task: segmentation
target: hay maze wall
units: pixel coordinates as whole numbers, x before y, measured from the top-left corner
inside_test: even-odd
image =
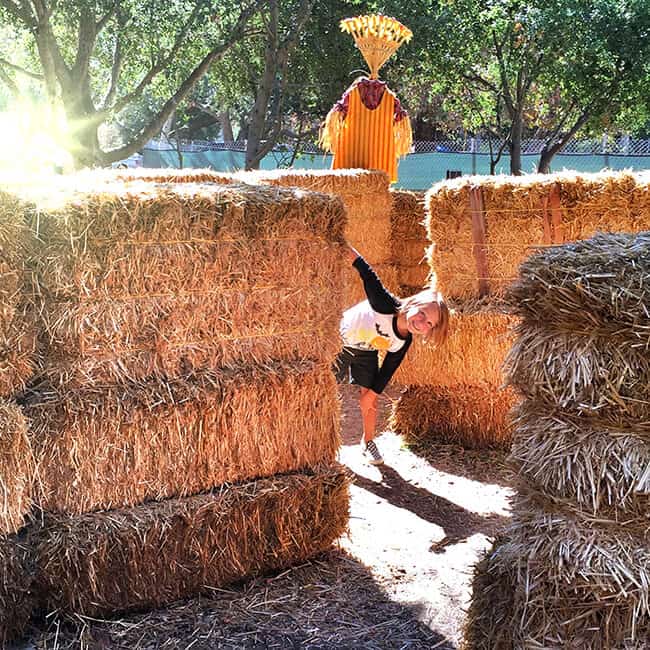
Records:
[[[523,399],[516,412],[511,460],[519,473],[511,523],[476,568],[464,646],[468,650],[511,650],[525,647],[608,650],[647,648],[650,637],[650,534],[647,522],[650,503],[650,332],[648,316],[650,303],[650,231],[639,234],[601,234],[587,240],[547,249],[521,265],[521,277],[510,289],[509,298],[520,321],[514,346],[507,359],[507,379]]]
[[[339,442],[339,414],[331,363],[339,348],[338,327],[343,297],[342,276],[345,211],[339,198],[284,187],[256,187],[193,172],[184,182],[160,184],[169,179],[82,175],[52,189],[47,204],[6,192],[2,196],[2,215],[7,223],[7,242],[24,241],[19,254],[7,254],[3,305],[6,345],[2,377],[5,395],[15,395],[0,410],[3,419],[0,477],[3,489],[0,554],[0,638],[4,641],[21,633],[33,613],[55,610],[92,616],[155,605],[301,560],[328,547],[347,525],[347,477],[334,460]]]
[[[598,232],[636,232],[650,228],[650,176],[623,172],[581,175],[567,173],[518,177],[466,177],[435,184],[426,195],[426,230],[431,246],[426,249],[433,278],[454,309],[448,343],[442,348],[434,350],[415,343],[396,376],[396,380],[408,386],[393,410],[392,421],[394,429],[413,441],[436,437],[470,446],[509,445],[512,435],[507,415],[515,402],[514,392],[505,386],[500,367],[513,340],[512,327],[517,321],[504,304],[504,293],[517,275],[517,268],[532,251],[558,243],[588,238]]]

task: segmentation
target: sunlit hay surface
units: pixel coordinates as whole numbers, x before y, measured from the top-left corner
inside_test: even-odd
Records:
[[[416,336],[407,356],[396,373],[396,381],[405,385],[422,385],[433,384],[452,388],[459,385],[488,383],[497,387],[504,382],[501,366],[514,340],[513,327],[518,321],[517,317],[505,313],[503,305],[484,301],[465,301],[452,304],[448,340],[439,347],[424,343]]]
[[[0,535],[0,647],[8,648],[11,641],[21,636],[27,628],[31,616],[35,608],[35,601],[32,588],[33,558],[33,551],[22,538],[16,535]]]
[[[390,259],[390,216],[392,203],[388,177],[383,171],[351,170],[302,170],[247,172],[236,174],[238,178],[248,183],[298,187],[309,190],[337,195],[343,200],[347,214],[347,223],[345,231],[346,240],[358,250],[372,265],[388,263]]]
[[[32,485],[35,468],[35,461],[28,429],[28,423],[22,411],[15,403],[1,398],[0,403],[0,537],[8,533],[16,532],[23,525],[25,516],[31,508],[32,498]]]
[[[645,648],[650,634],[650,608],[648,586],[650,582],[650,540],[647,521],[634,520],[625,522],[595,517],[554,504],[538,493],[518,497],[514,503],[513,521],[507,531],[514,557],[518,559],[518,585],[515,597],[515,633],[528,648],[594,648],[601,650],[616,648]]]
[[[31,533],[37,559],[36,589],[47,610],[94,616],[129,610],[155,607],[208,590],[221,588],[230,583],[298,563],[328,548],[346,530],[348,515],[348,480],[342,466],[319,467],[309,472],[274,477],[241,485],[225,486],[223,490],[196,496],[140,505],[133,508],[71,517],[48,515],[42,528]]]
[[[648,433],[636,433],[632,424],[630,430],[588,426],[579,418],[572,418],[559,410],[554,412],[539,407],[529,401],[525,401],[514,410],[513,417],[515,429],[511,450],[511,459],[518,468],[520,476],[537,490],[559,500],[568,500],[594,516],[603,513],[622,521],[633,518],[643,521],[650,511],[650,437]]]
[[[517,565],[509,544],[505,543],[504,538],[497,538],[489,549],[474,567],[472,582],[472,597],[463,629],[463,641],[460,647],[464,650],[514,650],[512,634],[515,626],[513,605],[515,591],[517,584]]]
[[[427,193],[426,200],[428,211],[427,227],[429,236],[434,244],[431,251],[430,263],[438,275],[441,290],[452,297],[468,297],[476,295],[478,287],[472,235],[472,219],[469,200],[470,188],[480,185],[483,195],[487,240],[487,256],[490,292],[499,296],[517,276],[518,265],[537,247],[544,244],[543,202],[549,195],[552,186],[558,185],[560,196],[564,242],[588,238],[599,232],[636,232],[650,229],[650,176],[625,172],[592,174],[562,173],[548,175],[467,177],[435,184]]]
[[[175,381],[152,381],[131,386],[91,386],[75,391],[34,393],[26,410],[31,420],[38,471],[34,500],[44,510],[78,514],[95,510],[134,505],[143,501],[195,494],[221,484],[262,477],[333,461],[339,445],[339,411],[334,378],[328,363],[293,362],[224,371],[208,371]]]
[[[35,246],[35,242],[23,218],[24,203],[13,191],[5,191],[0,183],[0,396],[8,396],[20,391],[33,374],[37,359],[37,348],[33,314],[29,311],[27,296],[32,290],[32,279],[28,262]]]
[[[92,184],[100,180],[104,181],[135,182],[140,181],[164,183],[185,183],[190,182],[201,183],[234,184],[238,182],[233,174],[223,173],[208,169],[142,168],[131,168],[127,169],[114,169],[82,171],[68,177],[74,180],[78,179],[77,187],[81,188],[86,184]]]
[[[40,305],[47,346],[45,375],[54,382],[69,383],[132,381],[153,375],[178,376],[201,368],[301,358],[333,359],[338,350],[338,322],[341,300],[340,272],[345,214],[338,198],[288,188],[146,183],[137,185],[124,184],[66,197],[62,206],[41,211],[34,226],[43,242],[37,261],[43,299]]]
[[[650,355],[645,347],[637,347],[617,337],[578,335],[531,324],[526,320],[516,326],[516,341],[506,359],[505,372],[509,383],[526,398],[545,408],[562,408],[566,413],[589,418],[589,426],[601,425],[625,428],[631,424],[640,431],[650,432]]]
[[[393,406],[390,418],[391,429],[404,437],[407,442],[424,443],[429,439],[443,442],[458,443],[468,448],[498,447],[507,448],[511,442],[512,429],[509,417],[509,412],[517,399],[512,391],[488,384],[476,385],[461,385],[453,387],[433,385],[407,387]]]
[[[610,336],[625,340],[647,353],[650,349],[650,231],[637,234],[600,234],[588,240],[547,249],[532,256],[521,265],[519,278],[509,289],[507,299],[516,313],[525,318],[542,322],[549,326],[578,334]]]

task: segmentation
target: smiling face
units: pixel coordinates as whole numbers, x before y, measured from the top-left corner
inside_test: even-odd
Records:
[[[438,304],[434,303],[427,304],[418,306],[416,305],[411,306],[405,313],[406,319],[406,326],[409,332],[413,334],[428,337],[433,329],[438,325],[440,317],[440,309]]]

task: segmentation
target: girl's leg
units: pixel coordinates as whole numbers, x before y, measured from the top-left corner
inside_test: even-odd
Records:
[[[377,418],[377,394],[370,389],[361,386],[360,391],[360,408],[362,416],[363,428],[364,435],[363,439],[365,443],[369,442],[375,437]]]

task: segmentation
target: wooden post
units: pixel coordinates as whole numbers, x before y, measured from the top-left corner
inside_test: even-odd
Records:
[[[482,191],[480,186],[475,186],[470,189],[470,207],[472,215],[473,252],[476,264],[479,297],[483,297],[489,293],[487,251],[485,218],[483,204]]]

